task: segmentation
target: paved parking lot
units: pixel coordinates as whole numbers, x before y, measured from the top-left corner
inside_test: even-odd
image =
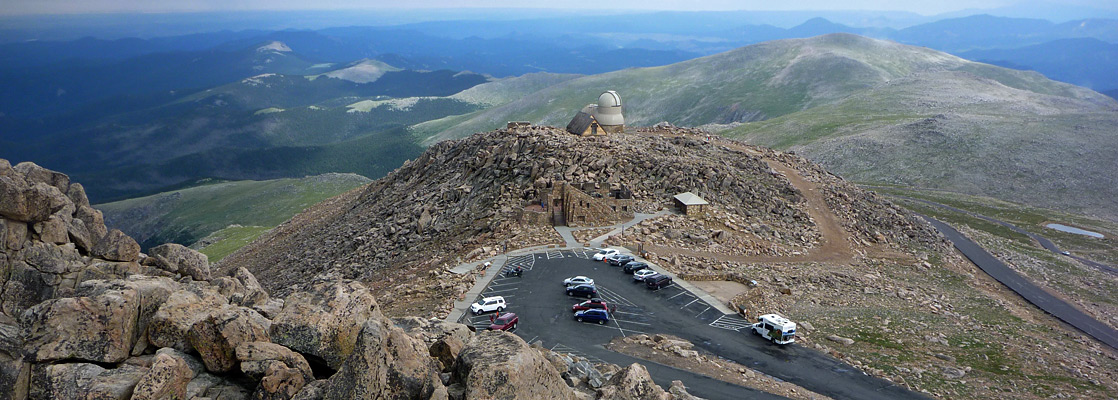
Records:
[[[479,297],[503,295],[508,305],[506,312],[515,312],[521,320],[515,333],[530,343],[537,342],[548,348],[585,357],[593,361],[603,361],[626,365],[636,360],[607,350],[603,346],[615,337],[639,334],[667,333],[687,339],[700,348],[781,379],[837,399],[874,399],[921,398],[922,396],[895,386],[886,381],[870,377],[851,367],[815,351],[797,345],[777,346],[748,333],[749,322],[734,314],[725,314],[700,296],[675,284],[656,290],[650,290],[617,267],[590,260],[593,249],[551,250],[510,257],[502,268],[506,270],[520,266],[525,270],[522,277],[505,277],[502,270],[482,292]],[[659,384],[666,385],[676,379],[682,380],[695,395],[712,399],[773,397],[758,391],[724,383],[676,369],[642,361]],[[615,309],[608,324],[580,323],[574,320],[571,306],[586,299],[566,296],[562,279],[583,274],[594,279],[600,297]],[[474,316],[468,313],[458,321],[483,329],[489,325],[489,315]]]

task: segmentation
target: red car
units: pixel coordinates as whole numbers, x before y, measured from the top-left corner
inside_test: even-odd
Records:
[[[496,330],[507,331],[514,330],[518,322],[518,316],[514,313],[503,313],[492,320],[491,324],[488,328],[488,330]]]
[[[594,298],[572,306],[572,312],[575,312],[592,309],[603,309],[608,310],[609,308],[606,302],[599,298]]]

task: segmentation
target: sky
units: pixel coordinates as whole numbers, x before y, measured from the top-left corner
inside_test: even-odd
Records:
[[[312,1],[300,0],[3,0],[0,15],[52,14],[127,13],[158,13],[269,10],[274,11],[312,9],[324,10],[426,8],[545,8],[571,10],[582,9],[639,10],[683,10],[688,11],[711,10],[875,10],[906,11],[926,15],[931,15],[969,9],[989,9],[1019,5],[1023,0],[829,0],[806,0],[784,1],[760,0],[576,0],[342,0]],[[1073,6],[1112,10],[1118,8],[1118,2],[1111,0],[1059,0],[1047,2]]]

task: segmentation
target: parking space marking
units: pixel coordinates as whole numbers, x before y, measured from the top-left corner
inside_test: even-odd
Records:
[[[646,315],[643,313],[634,313],[622,311],[613,311],[613,313],[618,314],[637,315]]]
[[[562,251],[558,250],[552,250],[544,252],[547,259],[557,259],[564,258],[563,253]]]
[[[629,324],[635,324],[647,326],[651,326],[651,324],[647,323],[632,321],[618,319],[614,319],[615,322],[621,322]]]
[[[685,291],[681,291],[681,292],[668,298],[668,300],[674,299],[674,298],[679,296],[682,295],[686,294],[690,295],[689,293]]]
[[[637,305],[624,297],[609,289],[604,287],[599,287],[598,289],[600,294],[602,294],[602,298],[608,301],[613,302],[619,305],[623,305],[629,307],[634,307]]]
[[[733,314],[725,314],[709,324],[708,326],[735,331],[752,326],[750,322],[740,317]]]
[[[489,294],[495,293],[499,293],[517,290],[519,288],[515,287],[512,287],[514,288],[501,289],[495,290],[491,288],[488,288],[485,293],[491,293]],[[512,296],[508,296],[506,297],[510,297]]]
[[[700,300],[697,297],[692,300],[692,301],[681,307],[679,308],[682,309],[683,309],[689,306],[693,303]]]
[[[701,316],[712,308],[713,307],[707,306],[704,310],[695,315],[696,319],[697,318]],[[703,304],[705,304],[704,302]]]
[[[496,286],[511,285],[520,283],[520,282],[519,278],[517,280],[513,282],[501,283],[490,283],[490,287]],[[510,278],[506,280],[513,280]],[[496,281],[495,279],[494,282]]]

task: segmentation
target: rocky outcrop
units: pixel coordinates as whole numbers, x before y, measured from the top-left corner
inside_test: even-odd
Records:
[[[135,286],[125,281],[87,281],[78,289],[84,296],[48,300],[32,307],[23,313],[21,324],[23,328],[24,354],[29,362],[38,362],[69,360],[77,360],[108,363],[122,362],[129,357],[135,338],[136,322],[139,315],[139,293]]]
[[[537,347],[529,347],[520,337],[502,332],[476,334],[464,325],[411,317],[391,320],[384,316],[371,290],[359,282],[328,274],[318,276],[284,299],[273,298],[248,269],[234,267],[227,275],[214,277],[202,256],[176,245],[161,246],[145,257],[130,237],[105,228],[98,211],[90,208],[82,187],[62,175],[27,163],[14,168],[0,159],[0,196],[4,201],[0,227],[0,399],[162,399],[209,398],[213,399],[486,398],[592,398],[592,386],[625,396],[624,389],[612,389],[607,380],[618,367],[600,367]],[[429,229],[438,231],[438,219],[432,216]]]
[[[333,369],[338,369],[354,350],[358,341],[358,336],[367,320],[372,319],[380,320],[384,319],[372,294],[364,285],[353,281],[339,282],[320,280],[310,286],[307,290],[294,293],[287,297],[283,308],[273,321],[270,332],[272,341],[322,361]]]
[[[203,254],[180,244],[169,243],[151,248],[148,253],[155,266],[172,273],[176,273],[186,276],[190,276],[193,280],[208,281],[212,278],[209,263],[207,257]]]
[[[132,400],[185,399],[187,386],[195,374],[183,358],[167,353],[155,354],[150,371],[138,381],[133,392]]]
[[[206,367],[210,372],[225,373],[236,367],[238,361],[235,351],[239,343],[250,342],[269,341],[268,332],[271,322],[253,310],[239,306],[227,305],[210,313],[193,324],[188,333],[187,337],[192,348],[199,353]]]
[[[499,331],[488,331],[480,333],[471,340],[458,356],[458,366],[455,371],[456,377],[463,387],[467,398],[541,399],[542,398],[563,399],[576,399],[574,391],[568,386],[555,368],[540,352],[530,347],[521,339],[510,333]]]
[[[610,385],[599,391],[599,399],[618,400],[671,400],[673,396],[654,383],[644,366],[634,363],[615,374],[609,381]]]

